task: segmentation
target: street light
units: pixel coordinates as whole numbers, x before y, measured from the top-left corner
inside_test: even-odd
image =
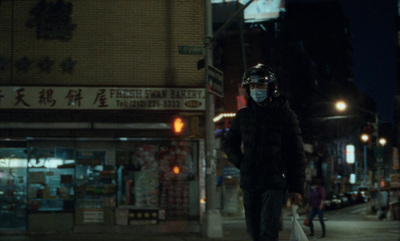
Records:
[[[365,134],[362,134],[361,139],[365,144],[369,139],[369,135]]]
[[[384,215],[381,209],[380,198],[381,200],[380,194],[381,196],[380,171],[381,167],[383,164],[383,160],[382,158],[378,158],[377,151],[381,152],[381,156],[382,154],[382,148],[386,143],[386,139],[382,138],[379,139],[379,122],[378,113],[374,112],[355,106],[355,108],[361,111],[375,116],[375,120],[373,124],[375,128],[375,133],[371,134],[376,136],[375,137],[375,150],[378,168],[378,183],[377,187],[378,195],[378,210],[377,215],[379,219],[382,219]],[[367,177],[366,170],[367,172],[366,157],[366,149],[367,147],[366,142],[367,142],[369,138],[370,137],[366,135],[362,135],[362,137],[361,137],[364,142],[364,158],[365,172],[364,176],[365,180]],[[347,106],[345,102],[343,101],[338,101],[336,104],[336,108],[339,110],[345,110]]]
[[[386,143],[386,139],[384,138],[380,138],[379,140],[379,144],[383,147]]]
[[[345,111],[347,108],[347,104],[346,102],[341,100],[342,101],[337,101],[335,105],[336,109],[340,111]]]
[[[378,171],[377,169],[378,175],[377,189],[378,193],[378,201],[377,199],[378,204],[377,206],[378,208],[377,215],[379,219],[383,219],[384,217],[383,211],[381,209],[381,170],[383,166],[383,148],[386,143],[386,139],[384,138],[379,138],[379,141],[378,141],[381,146],[378,149],[378,145],[376,148],[376,155],[378,163],[377,162],[378,167]]]

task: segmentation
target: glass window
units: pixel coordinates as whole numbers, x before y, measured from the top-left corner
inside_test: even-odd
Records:
[[[118,177],[117,203],[119,207],[125,207],[135,209],[156,209],[160,210],[160,219],[185,219],[199,216],[199,188],[197,164],[197,143],[190,141],[171,141],[173,142],[153,143],[132,143],[124,148],[116,152],[116,161]]]
[[[27,157],[25,148],[1,148],[0,151],[0,232],[4,230],[26,230],[26,185]]]
[[[61,147],[39,147],[31,146],[28,150],[28,187],[27,191],[28,199],[28,212],[53,211],[60,211],[73,212],[74,208],[74,169],[75,165],[74,150],[73,148]]]
[[[77,153],[76,178],[76,192],[77,208],[104,208],[115,207],[116,184],[115,167],[111,165],[106,164],[106,151],[79,150]]]

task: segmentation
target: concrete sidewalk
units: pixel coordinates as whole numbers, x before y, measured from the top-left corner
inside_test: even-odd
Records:
[[[244,216],[237,216],[233,217],[222,217],[223,225],[223,238],[204,238],[199,232],[189,233],[158,233],[154,232],[144,233],[112,233],[108,232],[98,233],[92,233],[88,232],[84,233],[77,233],[73,232],[65,233],[28,234],[18,235],[4,235],[0,236],[0,241],[111,241],[187,241],[251,241],[251,240],[246,231]],[[280,234],[280,240],[290,240],[290,225],[286,224]],[[286,207],[283,211],[283,216],[286,223],[291,218],[291,209]],[[299,213],[301,216],[301,209]]]
[[[251,241],[250,237],[247,234],[244,229],[237,229],[235,230],[224,228],[224,233],[222,238],[207,238],[203,237],[198,233],[186,233],[168,234],[170,233],[158,234],[151,233],[149,234],[131,234],[123,233],[125,234],[107,233],[71,233],[49,234],[12,235],[0,236],[0,241],[93,241],[131,241]],[[290,233],[280,233],[280,240],[289,240]]]

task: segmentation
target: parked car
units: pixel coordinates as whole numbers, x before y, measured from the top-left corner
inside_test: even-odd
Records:
[[[359,188],[358,192],[359,192],[361,196],[360,198],[363,199],[362,202],[368,202],[370,198],[370,190],[366,187],[363,187]]]
[[[338,198],[340,198],[342,206],[341,207],[349,206],[350,204],[350,202],[347,196],[343,193],[339,193],[338,196]]]
[[[337,209],[342,207],[342,200],[335,194],[332,193],[328,194],[325,200],[325,208],[328,210],[332,210]]]
[[[358,193],[352,192],[347,192],[343,194],[348,198],[349,204],[350,205],[358,204],[357,203],[357,197]]]

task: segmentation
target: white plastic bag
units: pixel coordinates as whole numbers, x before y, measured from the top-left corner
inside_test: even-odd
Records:
[[[290,241],[308,241],[307,237],[305,233],[302,228],[302,227],[298,221],[299,217],[298,212],[297,214],[298,206],[296,205],[292,205],[292,228],[291,232]]]

